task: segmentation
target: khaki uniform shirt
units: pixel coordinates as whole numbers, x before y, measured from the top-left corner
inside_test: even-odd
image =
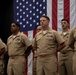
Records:
[[[38,50],[34,49],[34,57],[37,57],[37,51]],[[35,39],[34,37],[32,41],[32,45],[34,48]]]
[[[61,35],[65,41],[66,46],[60,51],[62,52],[73,51],[73,49],[69,47],[68,42],[70,31],[69,29],[68,31],[64,33],[63,31],[61,34]]]
[[[4,72],[2,71],[3,70],[3,57],[5,57],[3,56],[4,54],[2,56],[0,56],[0,73]],[[2,48],[5,48],[5,50],[7,50],[7,47],[6,44],[0,39],[0,51]],[[2,72],[1,71],[2,71]]]
[[[0,51],[2,48],[6,48],[6,46],[0,38]]]
[[[68,44],[70,45],[74,44],[74,50],[76,50],[76,26],[74,27],[73,27],[70,33],[70,38],[69,36]]]
[[[0,39],[0,51],[2,48],[6,48],[5,49],[7,52],[7,47],[5,43]],[[0,56],[0,58],[2,57],[4,56]]]
[[[61,37],[58,32],[49,28],[45,34],[43,34],[43,31],[40,31],[40,32],[36,34],[35,40],[34,47],[37,48],[37,55],[48,54],[56,54],[57,50],[56,52],[57,48],[57,45],[63,43],[64,41]]]
[[[8,55],[10,56],[19,55],[17,56],[24,55],[25,51],[26,48],[31,45],[31,43],[27,36],[25,34],[18,32],[18,34],[14,36],[15,35],[11,35],[8,39],[7,41]]]

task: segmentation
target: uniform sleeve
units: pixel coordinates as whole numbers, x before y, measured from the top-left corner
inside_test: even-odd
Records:
[[[2,40],[0,38],[0,50],[3,48],[5,48],[5,46]]]
[[[7,51],[7,47],[5,43],[3,43],[5,47],[5,51]]]
[[[31,45],[31,42],[28,37],[24,34],[22,34],[22,43],[27,47]]]
[[[65,43],[65,41],[61,35],[60,35],[56,30],[54,34],[55,36],[55,40],[56,40],[58,44],[62,44],[64,41]]]
[[[74,30],[73,28],[70,33],[68,41],[68,45],[70,45],[74,43],[74,35],[75,33],[76,34],[75,32],[74,34]]]

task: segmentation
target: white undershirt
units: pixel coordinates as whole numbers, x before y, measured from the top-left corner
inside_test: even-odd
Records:
[[[15,35],[12,37],[15,38],[17,36]]]
[[[63,32],[63,35],[66,35],[67,33],[68,32]]]
[[[43,34],[45,34],[47,31],[48,30],[43,30]]]

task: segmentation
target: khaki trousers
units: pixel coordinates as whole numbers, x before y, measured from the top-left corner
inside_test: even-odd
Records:
[[[60,53],[59,60],[59,75],[73,75],[73,56],[74,52],[72,51],[70,51],[64,54]]]
[[[45,56],[42,55],[41,57],[41,55],[37,57],[37,75],[57,75],[57,60],[55,55],[43,55]]]
[[[24,75],[25,73],[25,57],[23,56],[17,56],[13,57],[9,57],[9,59],[7,69],[7,74],[10,75]]]
[[[76,75],[76,51],[74,52],[73,61],[73,75]]]

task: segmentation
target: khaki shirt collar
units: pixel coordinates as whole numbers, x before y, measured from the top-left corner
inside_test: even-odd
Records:
[[[48,34],[46,33],[50,32],[50,30],[53,30],[49,27],[47,30],[48,31],[44,34]],[[41,29],[40,34],[43,34],[43,30],[42,31]]]
[[[69,34],[70,32],[70,30],[68,30],[65,35],[65,36]],[[64,32],[62,32],[61,34],[62,36]]]
[[[16,37],[20,36],[20,31],[14,36]],[[12,38],[14,35],[13,34],[9,37]]]

